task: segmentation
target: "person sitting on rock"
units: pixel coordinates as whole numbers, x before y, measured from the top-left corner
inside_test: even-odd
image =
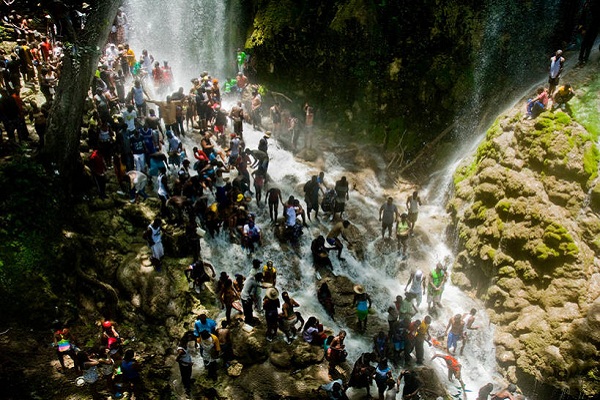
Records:
[[[215,274],[214,268],[211,264],[198,260],[189,265],[187,269],[184,272],[188,282],[193,282],[193,289],[199,292],[202,288],[206,282],[210,282]],[[211,277],[206,271],[206,268],[212,271]]]
[[[327,393],[329,400],[348,400],[348,396],[345,394],[346,390],[341,379],[337,379],[327,384],[323,384],[318,388],[323,390]]]
[[[273,286],[277,285],[276,284],[277,274],[277,270],[273,265],[273,261],[269,260],[263,268],[263,283],[271,284]]]
[[[548,102],[549,96],[548,92],[546,88],[541,87],[536,90],[537,97],[529,100],[527,106],[527,114],[529,118],[537,118],[546,108]]]
[[[307,321],[302,332],[302,336],[304,341],[313,345],[323,346],[324,342],[328,335],[324,331],[323,326],[315,316],[310,316]]]
[[[325,246],[325,239],[323,235],[319,235],[317,238],[312,241],[311,246],[311,251],[313,259],[313,264],[315,268],[319,267],[328,268],[333,271],[333,266],[330,259],[328,255],[328,250]]]
[[[347,354],[345,347],[344,341],[346,337],[346,332],[343,330],[341,330],[338,335],[334,337],[329,346],[326,353],[326,357],[329,363],[329,375],[333,376],[335,372],[335,367],[346,360]]]
[[[553,97],[553,108],[560,108],[564,110],[566,109],[566,104],[576,95],[572,88],[570,84],[566,84],[561,86],[560,86],[556,92]]]

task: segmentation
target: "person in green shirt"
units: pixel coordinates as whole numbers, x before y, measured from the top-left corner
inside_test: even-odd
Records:
[[[237,59],[238,72],[243,73],[244,71],[244,66],[247,56],[247,55],[244,51],[239,48],[237,50],[236,61]]]

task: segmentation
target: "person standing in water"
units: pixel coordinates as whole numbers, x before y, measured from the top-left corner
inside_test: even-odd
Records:
[[[393,197],[388,197],[386,202],[380,207],[379,214],[379,221],[382,222],[382,239],[386,238],[385,237],[385,232],[387,228],[389,238],[391,239],[392,235],[392,229],[394,224],[399,218],[399,214],[396,206],[393,202]]]
[[[441,298],[444,286],[446,279],[446,274],[442,264],[438,262],[434,270],[430,274],[428,282],[428,307],[431,312],[437,307],[442,308],[441,302]]]
[[[363,285],[355,285],[353,289],[355,293],[354,297],[353,304],[356,308],[356,313],[358,321],[357,326],[358,326],[358,330],[363,332],[366,331],[367,324],[368,320],[368,314],[371,307],[371,300]]]
[[[421,200],[418,194],[418,191],[414,191],[412,195],[407,199],[406,206],[408,210],[408,216],[407,220],[409,225],[410,235],[413,236],[414,234],[414,228],[416,221],[418,217],[419,206],[421,206]]]
[[[410,277],[405,287],[405,292],[413,294],[415,299],[416,299],[417,307],[419,307],[422,301],[423,295],[425,291],[426,285],[425,280],[423,277],[423,273],[420,269],[416,269],[418,270],[412,272]]]

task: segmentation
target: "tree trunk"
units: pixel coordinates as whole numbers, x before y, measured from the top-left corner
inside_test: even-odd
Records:
[[[82,163],[79,151],[82,119],[84,111],[85,102],[92,79],[115,16],[122,0],[95,0],[92,4],[86,18],[85,26],[79,30],[74,27],[68,13],[58,12],[52,16],[66,27],[64,40],[65,52],[60,80],[57,89],[52,107],[49,114],[46,142],[43,151],[44,159],[52,164],[52,168],[58,171],[67,190],[71,192],[81,172]]]

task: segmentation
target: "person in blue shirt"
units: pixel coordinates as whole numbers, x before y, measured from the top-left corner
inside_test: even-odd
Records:
[[[205,315],[207,314],[200,314],[197,319],[194,325],[194,334],[196,337],[200,337],[202,331],[207,331],[212,334],[214,334],[216,329],[216,322]]]

